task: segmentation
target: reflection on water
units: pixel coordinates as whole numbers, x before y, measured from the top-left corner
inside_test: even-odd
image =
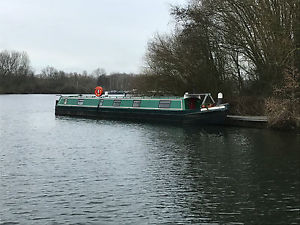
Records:
[[[9,95],[0,97],[0,223],[31,224],[183,224],[191,223],[202,224],[220,223],[251,224],[300,224],[300,198],[299,194],[300,184],[300,135],[266,130],[221,127],[208,127],[202,128],[144,124],[110,121],[101,121],[54,116],[54,106],[55,96],[47,95]]]

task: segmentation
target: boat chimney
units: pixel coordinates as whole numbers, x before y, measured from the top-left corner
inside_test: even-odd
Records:
[[[223,94],[222,93],[218,93],[218,98],[217,105],[218,105],[222,104],[223,96]]]
[[[185,92],[184,97],[184,99],[188,98],[189,93],[187,92]]]

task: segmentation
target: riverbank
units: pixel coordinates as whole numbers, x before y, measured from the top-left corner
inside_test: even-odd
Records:
[[[226,119],[226,120],[225,124],[229,126],[236,126],[245,127],[264,128],[268,128],[268,120],[266,116],[244,116],[232,115],[228,115]]]
[[[250,116],[232,115],[228,115],[225,122],[225,125],[230,126],[246,127],[251,128],[271,128],[268,122],[268,117],[266,116]],[[287,130],[299,132],[300,130],[300,118],[297,118],[296,121],[296,125],[294,129],[284,129]]]
[[[292,96],[283,96],[275,98],[276,94],[275,97],[271,97],[245,96],[229,96],[225,101],[230,103],[229,115],[227,119],[226,124],[230,126],[252,127],[261,128],[269,128],[281,130],[292,130],[300,131],[300,113],[299,100]]]
[[[254,102],[255,98],[251,97],[239,97],[230,100],[228,99],[224,102],[229,102],[230,106],[229,114],[225,122],[225,126],[233,126],[249,128],[260,128],[265,129],[269,128],[273,129],[277,129],[279,128],[273,128],[270,124],[268,118],[264,112],[264,99],[260,98],[256,99],[257,104],[250,104]],[[300,132],[300,117],[298,117],[295,123],[295,127],[291,128],[279,129],[281,130],[286,130]],[[7,94],[0,94],[1,95],[9,95]],[[35,95],[40,95],[38,94],[32,94]],[[32,95],[31,93],[27,95]],[[11,95],[17,94],[15,93]],[[67,93],[70,94],[72,93]]]

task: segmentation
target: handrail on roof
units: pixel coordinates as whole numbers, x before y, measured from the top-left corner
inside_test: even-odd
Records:
[[[177,99],[182,99],[182,97],[176,96],[132,96],[124,95],[120,96],[116,95],[109,95],[107,96],[103,95],[99,97],[96,96],[91,94],[92,95],[83,95],[79,94],[81,95],[57,95],[57,97],[61,97],[78,98],[86,98],[105,99],[168,99],[172,98]],[[194,98],[198,98],[199,100],[203,99],[203,102],[204,104],[208,97],[213,103],[215,102],[210,93],[193,94],[185,93],[183,97],[183,99]]]

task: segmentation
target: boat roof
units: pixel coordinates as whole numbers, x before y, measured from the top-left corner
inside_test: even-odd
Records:
[[[211,97],[211,94],[209,93],[195,94],[191,94],[185,93],[183,97],[179,96],[142,96],[128,95],[122,94],[124,95],[116,94],[105,95],[103,94],[102,96],[98,97],[92,94],[88,94],[82,95],[81,94],[77,95],[58,95],[61,96],[71,98],[78,98],[101,99],[174,99],[178,100],[192,98],[196,98],[200,99],[205,98],[209,96]]]

